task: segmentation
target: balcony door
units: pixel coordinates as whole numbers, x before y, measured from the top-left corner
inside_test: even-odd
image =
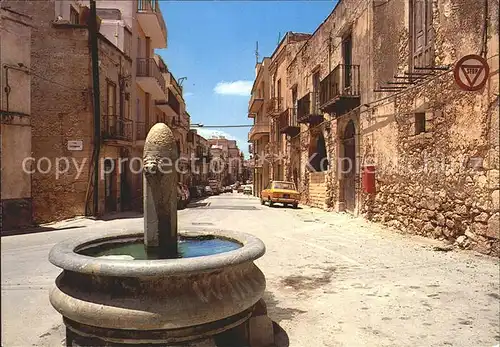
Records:
[[[297,88],[295,85],[292,89],[292,103],[291,118],[289,121],[289,125],[291,126],[295,126],[297,123],[297,112],[298,106],[297,104],[298,100]]]
[[[311,102],[312,104],[312,113],[315,113],[319,107],[319,101],[320,81],[320,76],[319,71],[318,71],[313,74],[313,93]]]
[[[344,84],[343,89],[349,89],[351,86],[351,78],[352,70],[351,72],[352,60],[352,37],[350,34],[346,37],[345,37],[342,43],[342,49],[344,69]]]
[[[280,111],[281,111],[281,106],[282,102],[281,97],[281,79],[279,79],[277,83],[277,110]]]

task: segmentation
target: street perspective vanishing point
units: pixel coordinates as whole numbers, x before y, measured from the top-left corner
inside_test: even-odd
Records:
[[[1,347],[365,347],[441,347],[500,346],[500,217],[499,0],[178,1],[168,0],[0,0],[0,217],[2,309]]]

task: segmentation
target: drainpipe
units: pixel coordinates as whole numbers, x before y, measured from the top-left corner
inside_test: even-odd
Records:
[[[100,96],[99,77],[98,47],[97,28],[97,23],[96,4],[95,0],[90,0],[90,15],[88,28],[91,41],[91,50],[93,82],[94,125],[94,178],[93,201],[93,212],[96,217],[98,214],[99,200],[99,164],[101,132]]]

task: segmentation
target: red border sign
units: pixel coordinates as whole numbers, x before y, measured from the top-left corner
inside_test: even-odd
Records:
[[[454,70],[454,77],[457,84],[460,88],[466,91],[476,91],[482,89],[485,85],[488,79],[489,73],[489,66],[486,59],[478,55],[466,55],[456,63]]]

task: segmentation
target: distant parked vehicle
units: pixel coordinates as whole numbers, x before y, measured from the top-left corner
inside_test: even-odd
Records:
[[[248,195],[252,195],[253,191],[252,193],[253,190],[251,186],[245,186],[243,189],[243,194]]]
[[[180,209],[184,208],[185,204],[185,196],[181,185],[179,183],[177,186],[177,208]]]
[[[209,196],[213,195],[213,192],[211,187],[210,186],[206,186],[205,188],[205,192],[207,196]]]
[[[232,188],[230,186],[226,186],[224,189],[224,193],[232,193]]]
[[[238,194],[239,193],[243,193],[244,189],[244,187],[243,186],[239,186],[237,189]]]

